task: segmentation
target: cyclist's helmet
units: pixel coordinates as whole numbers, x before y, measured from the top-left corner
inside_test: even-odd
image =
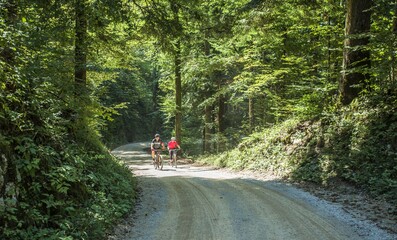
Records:
[[[175,137],[171,137],[171,140],[174,141],[177,139]]]
[[[160,137],[160,134],[155,134],[155,138],[158,137]]]

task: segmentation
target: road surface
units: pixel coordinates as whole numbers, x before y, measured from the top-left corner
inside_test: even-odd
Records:
[[[212,239],[238,240],[243,239],[372,239],[388,239],[388,235],[377,229],[366,229],[349,216],[341,209],[293,187],[275,180],[259,180],[247,175],[232,173],[222,170],[217,170],[210,167],[201,167],[181,162],[176,169],[165,163],[163,170],[155,170],[152,164],[150,155],[143,151],[149,145],[142,142],[123,146],[116,149],[112,153],[123,158],[137,177],[141,195],[140,200],[133,218],[133,223],[123,235],[118,235],[116,239],[139,239],[143,240],[170,239],[178,240],[197,239],[207,240]]]

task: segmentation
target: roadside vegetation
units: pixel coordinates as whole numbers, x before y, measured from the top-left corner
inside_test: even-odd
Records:
[[[326,114],[320,118],[312,120],[291,119],[275,126],[255,133],[245,138],[232,150],[218,154],[203,156],[197,161],[238,170],[249,170],[273,174],[294,181],[306,181],[326,186],[340,181],[354,185],[358,188],[365,190],[374,197],[387,198],[391,204],[396,204],[397,194],[396,141],[396,106],[389,103],[397,101],[389,98],[387,103],[365,99],[361,99],[361,103],[356,102],[336,113]]]
[[[81,17],[73,11],[81,6],[82,1],[0,1],[0,239],[104,239],[115,223],[134,208],[136,196],[136,181],[128,168],[109,153],[100,132],[113,113],[122,106],[108,106],[100,101],[100,94],[105,86],[104,82],[113,80],[105,77],[109,72],[120,81],[132,76],[123,77],[124,68],[114,71],[88,51],[81,29],[85,27],[71,21]],[[89,59],[91,66],[94,70],[87,71],[87,64],[83,59]],[[104,48],[96,46],[96,50],[100,51]],[[74,39],[77,34],[81,41]],[[103,53],[99,57],[106,57]]]

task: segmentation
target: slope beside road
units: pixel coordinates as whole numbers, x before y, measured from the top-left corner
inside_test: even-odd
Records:
[[[208,167],[196,166],[186,163],[180,163],[177,168],[173,168],[165,162],[163,170],[155,170],[151,162],[151,156],[142,150],[148,147],[148,143],[137,143],[121,146],[112,153],[122,158],[129,166],[137,177],[139,186],[141,190],[139,203],[135,212],[126,221],[116,228],[116,232],[108,239],[173,239],[177,240],[196,239],[321,239],[397,239],[397,238],[367,222],[357,220],[342,210],[339,206],[328,203],[292,186],[273,180],[259,180],[246,175],[233,173]]]

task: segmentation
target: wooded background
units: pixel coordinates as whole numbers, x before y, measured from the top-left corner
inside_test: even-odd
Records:
[[[336,178],[355,184],[376,196],[382,195],[389,199],[397,199],[397,79],[396,72],[397,36],[397,0],[284,0],[99,0],[0,0],[0,157],[0,236],[9,239],[71,239],[75,238],[96,239],[104,236],[111,224],[133,207],[135,181],[124,165],[108,154],[107,150],[128,142],[149,141],[159,132],[165,142],[174,135],[179,141],[186,156],[206,154],[207,160],[221,166],[262,171],[270,170],[284,177],[326,184]]]

